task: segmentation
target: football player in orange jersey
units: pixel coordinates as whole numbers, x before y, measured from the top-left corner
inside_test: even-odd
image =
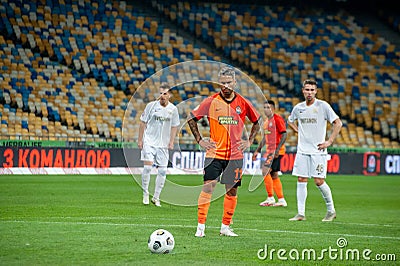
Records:
[[[264,182],[268,196],[267,199],[259,204],[261,206],[282,206],[286,208],[287,204],[284,197],[281,181],[278,174],[280,170],[280,161],[285,152],[285,145],[284,145],[287,136],[285,120],[279,115],[275,113],[275,104],[273,100],[269,100],[264,103],[264,112],[266,116],[263,127],[264,131],[264,137],[257,148],[252,157],[253,161],[256,160],[258,154],[265,144],[266,150],[264,157],[265,161],[262,168],[262,173],[264,177]],[[274,191],[277,196],[279,202],[275,202]]]
[[[205,237],[205,225],[213,191],[218,181],[225,186],[224,209],[223,214],[220,235],[229,236],[237,236],[230,227],[232,219],[237,203],[237,188],[241,185],[241,181],[243,165],[243,152],[250,147],[254,140],[257,133],[260,129],[260,115],[249,101],[234,90],[236,83],[235,70],[231,67],[225,67],[220,70],[219,75],[220,92],[213,94],[201,102],[190,114],[188,121],[189,126],[195,139],[202,148],[206,150],[204,166],[203,187],[198,199],[198,224],[195,237]],[[207,117],[210,128],[210,139],[203,139],[199,131],[197,123],[202,117]],[[246,117],[253,123],[248,139],[242,139]]]

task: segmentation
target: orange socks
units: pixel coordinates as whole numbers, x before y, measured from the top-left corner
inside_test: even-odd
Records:
[[[206,193],[202,191],[201,192],[198,199],[198,223],[203,224],[207,223],[206,222],[207,216],[210,205],[212,194]],[[225,194],[224,201],[224,206],[223,204],[224,209],[222,221],[222,223],[226,225],[230,225],[237,203],[237,196],[229,196]]]
[[[269,197],[273,197],[274,191],[273,185],[273,181],[271,176],[272,175],[268,174],[264,176],[264,182],[265,186],[268,196]]]
[[[224,201],[224,211],[223,215],[222,222],[224,225],[230,225],[231,223],[232,217],[234,213],[237,203],[237,196],[229,196],[225,194]]]
[[[283,192],[282,185],[280,178],[274,178],[276,179],[272,179],[273,185],[273,189],[275,192],[278,198],[279,199],[284,198]]]
[[[201,192],[198,199],[198,223],[205,224],[207,218],[208,210],[210,205],[212,194],[211,194],[201,191]]]

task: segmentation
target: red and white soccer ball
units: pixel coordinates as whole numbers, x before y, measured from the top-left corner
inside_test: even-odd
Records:
[[[156,229],[150,236],[148,240],[148,246],[149,250],[153,253],[162,254],[170,253],[174,248],[175,242],[173,235],[168,231],[164,229]]]

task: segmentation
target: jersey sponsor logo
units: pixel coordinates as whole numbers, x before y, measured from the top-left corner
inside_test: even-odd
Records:
[[[302,124],[315,124],[317,123],[317,119],[315,118],[301,118],[300,121]]]
[[[238,120],[235,120],[233,116],[219,116],[218,118],[219,124],[224,125],[236,125],[238,124]]]
[[[170,121],[171,119],[172,118],[168,117],[155,116],[155,121],[160,121],[161,122],[166,121]]]

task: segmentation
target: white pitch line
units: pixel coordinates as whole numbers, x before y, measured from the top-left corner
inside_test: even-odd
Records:
[[[78,217],[80,218],[84,219],[101,220],[154,220],[154,217],[149,218],[145,217],[136,217],[132,218],[132,217],[100,216],[98,217],[94,216],[91,216],[89,217]],[[382,224],[362,223],[358,223],[344,222],[334,221],[333,224],[349,225],[379,227],[400,227],[400,224]],[[160,219],[165,220],[178,221],[191,222],[196,221],[197,218],[191,219],[186,219],[180,218],[180,219],[160,217]],[[53,217],[42,217],[40,218],[53,219],[76,219],[77,217],[63,216],[55,216]],[[208,221],[212,221],[213,219],[208,219]],[[215,219],[213,220],[216,221],[220,221],[216,219]]]
[[[164,224],[142,224],[128,223],[124,224],[118,223],[89,222],[67,222],[35,221],[11,220],[0,220],[0,222],[7,223],[26,223],[49,224],[58,224],[81,225],[94,225],[117,226],[126,226],[149,227],[155,227],[159,228],[164,227],[196,228],[196,226],[188,225]],[[400,237],[383,236],[369,235],[360,235],[348,234],[334,233],[336,234],[331,233],[311,232],[300,231],[280,230],[257,229],[251,228],[235,228],[236,230],[253,231],[257,232],[278,233],[296,234],[317,235],[339,236],[367,238],[385,239],[400,240]],[[207,228],[218,229],[220,227],[209,226]]]
[[[145,217],[121,217],[111,216],[113,217],[107,216],[98,216],[100,217],[92,216],[89,216],[85,217],[78,217],[81,219],[103,220],[153,220],[158,217],[154,217],[149,218]],[[186,221],[190,222],[197,221],[197,216],[192,219],[182,219],[184,218],[177,219],[171,218],[159,217],[159,218],[163,220],[182,221]],[[77,219],[77,217],[65,216],[67,217],[61,216],[46,217],[42,216],[44,217],[38,217],[44,219]]]
[[[340,222],[336,221],[333,223],[338,224],[348,225],[365,226],[375,226],[392,227],[400,227],[400,224],[378,224],[362,223],[356,223],[344,222]]]

